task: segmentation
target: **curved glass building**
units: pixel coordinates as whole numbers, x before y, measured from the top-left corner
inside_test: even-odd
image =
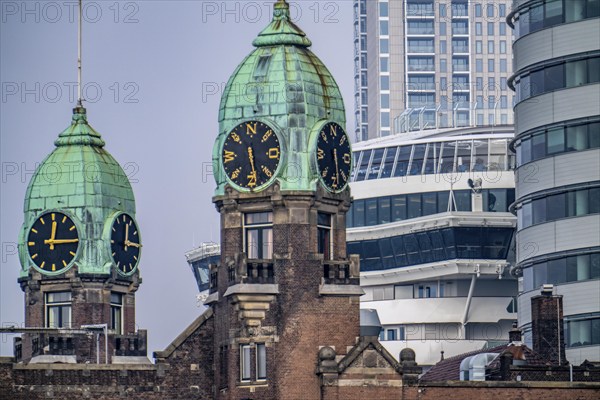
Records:
[[[406,347],[414,348],[419,365],[432,365],[440,359],[442,350],[446,357],[494,345],[505,340],[516,316],[517,281],[509,274],[509,266],[514,258],[513,238],[517,219],[508,209],[515,199],[513,157],[507,146],[514,137],[512,126],[427,130],[411,136],[399,135],[362,142],[353,146],[355,166],[351,184],[354,201],[347,218],[348,254],[360,254],[361,282],[365,294],[361,299],[363,308],[376,309],[384,329],[381,335],[382,344],[394,355]]]
[[[531,298],[542,284],[553,284],[557,294],[564,296],[566,358],[576,366],[585,360],[600,361],[600,33],[600,0],[558,0],[532,1],[516,0],[506,22],[514,29],[515,39],[513,47],[515,73],[508,81],[518,97],[515,106],[516,134],[512,145],[517,155],[515,211],[518,217],[517,250],[517,272],[520,276],[519,324],[526,334],[531,330]]]

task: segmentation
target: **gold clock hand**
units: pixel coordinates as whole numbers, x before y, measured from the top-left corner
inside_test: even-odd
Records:
[[[257,173],[256,172],[255,168],[254,161],[253,151],[251,147],[248,147],[248,151],[249,159],[250,161],[253,174]]]
[[[334,148],[334,158],[336,169],[336,185],[339,181],[339,169],[338,165],[337,150],[338,149]]]
[[[61,244],[76,243],[80,240],[76,239],[57,239],[55,240],[46,240],[45,243],[47,242],[53,244],[51,245],[57,244]]]
[[[128,237],[128,224],[125,224],[125,233],[124,250],[127,251],[128,243],[129,242]]]
[[[137,243],[136,243],[126,240],[125,244],[128,246],[133,247],[140,248],[144,245]]]
[[[51,235],[50,239],[44,241],[45,244],[49,244],[50,246],[49,245],[50,250],[54,250],[55,234],[56,234],[57,222],[53,220],[52,225]]]

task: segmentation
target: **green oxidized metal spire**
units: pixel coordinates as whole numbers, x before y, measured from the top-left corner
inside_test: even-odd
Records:
[[[73,219],[78,229],[80,249],[74,261],[79,274],[110,275],[112,263],[110,251],[109,224],[118,212],[126,212],[135,217],[135,202],[133,192],[128,178],[119,164],[104,148],[105,143],[100,134],[89,125],[85,108],[79,105],[73,111],[71,125],[60,134],[55,142],[56,148],[38,167],[27,188],[24,204],[24,221],[19,242],[19,251],[22,268],[20,277],[26,277],[33,265],[26,247],[26,240],[30,227],[37,217],[49,211],[63,212]]]
[[[105,143],[102,139],[100,134],[97,132],[89,125],[87,120],[86,109],[79,105],[73,110],[72,125],[60,134],[55,143],[56,147],[72,145],[89,145],[97,147],[104,147]]]
[[[285,0],[279,0],[274,6],[274,17],[272,21],[258,36],[253,42],[253,45],[257,47],[265,46],[284,45],[293,45],[306,47],[310,47],[312,44],[301,29],[291,21],[289,5]]]
[[[272,22],[253,41],[254,49],[241,63],[231,76],[223,92],[219,112],[219,133],[213,149],[213,166],[217,185],[215,196],[223,195],[228,182],[222,164],[222,146],[229,132],[243,121],[260,120],[275,128],[280,139],[284,155],[276,179],[282,191],[313,191],[317,188],[318,176],[311,164],[314,157],[314,147],[309,143],[317,127],[325,121],[333,121],[345,128],[345,109],[340,90],[333,76],[319,58],[310,50],[311,42],[303,31],[291,21],[289,3],[280,0],[275,3]]]

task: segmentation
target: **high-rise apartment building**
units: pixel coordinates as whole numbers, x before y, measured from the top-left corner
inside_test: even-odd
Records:
[[[600,0],[561,0],[517,1],[507,20],[514,29],[515,73],[508,82],[517,94],[515,110],[516,124],[514,146],[517,156],[515,209],[518,217],[517,250],[517,270],[522,273],[519,301],[519,324],[526,334],[526,342],[532,325],[531,299],[543,284],[553,284],[557,294],[562,295],[564,304],[566,359],[576,366],[585,360],[600,362],[600,34]]]
[[[467,0],[355,0],[355,139],[359,141],[414,130],[451,127],[512,124],[513,93],[508,89],[507,80],[512,74],[511,32],[505,19],[511,8],[511,0],[477,1]]]

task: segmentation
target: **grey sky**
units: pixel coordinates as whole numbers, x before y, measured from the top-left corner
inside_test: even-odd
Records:
[[[86,88],[88,119],[93,127],[103,135],[107,149],[121,164],[132,181],[144,246],[140,269],[144,281],[137,293],[137,325],[149,331],[149,351],[162,350],[201,312],[195,302],[196,286],[183,254],[200,243],[219,240],[218,215],[211,201],[214,184],[210,171],[212,145],[218,131],[217,115],[220,96],[215,89],[223,86],[235,68],[252,49],[251,42],[271,20],[272,1],[85,1],[83,77]],[[0,5],[0,79],[2,86],[0,117],[0,138],[2,177],[0,194],[2,259],[0,270],[0,324],[23,324],[23,295],[17,282],[20,265],[16,251],[19,230],[23,221],[23,202],[26,188],[35,168],[54,148],[53,141],[70,123],[75,93],[77,46],[76,38],[77,26],[73,13],[77,1],[17,1],[1,0]],[[328,66],[341,88],[346,104],[349,133],[353,126],[353,42],[352,1],[306,1],[292,2],[292,14],[313,42],[312,50]],[[12,336],[1,335],[0,355],[12,355]]]

